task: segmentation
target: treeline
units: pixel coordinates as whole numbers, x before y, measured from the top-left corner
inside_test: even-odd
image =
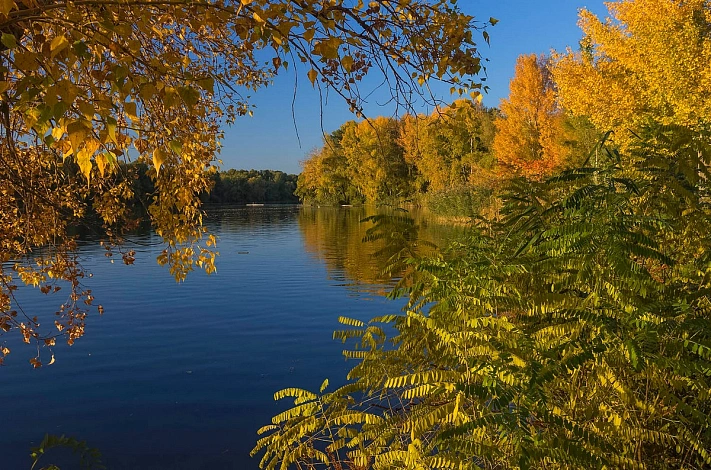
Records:
[[[519,58],[511,87],[510,97],[502,101],[500,109],[487,108],[472,100],[462,99],[429,115],[407,115],[399,119],[382,117],[359,122],[349,121],[325,138],[324,145],[310,155],[303,165],[296,193],[304,203],[328,205],[345,204],[415,202],[424,204],[437,212],[449,215],[473,215],[483,207],[504,181],[521,176],[538,179],[581,162],[600,137],[586,118],[573,117],[558,105],[549,59],[532,55]]]
[[[226,171],[216,172],[213,176],[214,185],[209,195],[205,198],[205,202],[242,204],[247,203],[296,203],[300,201],[295,194],[297,179],[297,175],[287,174],[281,171],[265,170],[239,170],[231,169]]]

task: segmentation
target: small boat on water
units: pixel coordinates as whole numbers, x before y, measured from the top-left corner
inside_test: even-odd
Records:
[[[247,203],[246,206],[251,207],[259,206],[263,206],[266,204],[262,203]]]

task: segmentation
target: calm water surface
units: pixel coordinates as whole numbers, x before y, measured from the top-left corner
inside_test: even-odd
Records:
[[[7,337],[12,353],[0,371],[3,437],[0,470],[29,469],[29,448],[38,443],[46,433],[72,435],[99,449],[109,469],[256,469],[258,461],[247,456],[256,439],[256,430],[289,404],[272,401],[273,392],[292,385],[317,390],[325,377],[335,385],[343,382],[350,365],[340,355],[343,345],[331,339],[339,314],[362,319],[399,311],[401,304],[383,299],[388,282],[379,275],[381,261],[373,256],[374,245],[360,243],[367,227],[358,221],[373,212],[360,208],[321,209],[292,206],[268,206],[240,208],[211,208],[207,224],[219,238],[218,273],[209,277],[197,271],[177,285],[166,270],[154,262],[161,249],[155,236],[148,234],[132,236],[137,260],[134,266],[112,265],[95,242],[86,241],[82,247],[82,263],[95,275],[86,283],[106,312],[88,320],[87,334],[72,347],[55,346],[56,363],[34,371],[27,362],[37,349]],[[51,313],[63,299],[20,291],[20,298],[26,310]],[[423,237],[442,244],[452,231],[420,220]],[[61,451],[41,463],[64,462]],[[76,459],[64,463],[63,470],[78,468]]]

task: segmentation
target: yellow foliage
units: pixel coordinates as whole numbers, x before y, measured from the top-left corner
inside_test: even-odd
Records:
[[[581,10],[579,24],[584,34],[581,52],[568,51],[556,57],[553,72],[562,105],[575,114],[587,116],[602,131],[612,130],[616,132],[616,140],[624,145],[640,125],[651,119],[664,124],[678,124],[697,129],[707,123],[711,112],[711,37],[708,33],[711,23],[711,11],[706,0],[626,0],[606,3],[611,18],[602,21],[586,10]]]
[[[502,170],[532,178],[537,178],[551,173],[567,158],[567,150],[563,144],[563,112],[557,105],[555,92],[548,68],[547,61],[534,55],[527,55],[518,57],[514,75],[510,83],[510,93],[508,98],[501,101],[500,109],[503,115],[496,119],[495,123],[497,130],[493,146],[494,152]]]
[[[432,191],[440,191],[468,183],[486,187],[493,183],[492,162],[489,157],[494,134],[493,119],[493,111],[485,108],[477,102],[465,99],[460,99],[428,116],[422,115],[414,116],[408,115],[403,118],[399,141],[404,150],[404,156],[407,163],[417,167],[421,181],[420,186]]]

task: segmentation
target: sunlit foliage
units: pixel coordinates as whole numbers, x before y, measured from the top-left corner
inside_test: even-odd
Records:
[[[408,177],[412,172],[404,160],[402,147],[396,142],[399,134],[399,121],[393,118],[378,117],[372,120],[358,123],[352,122],[343,127],[343,136],[341,140],[341,147],[347,163],[349,179],[358,192],[363,195],[366,201],[377,202],[405,199],[411,192]]]
[[[417,185],[420,190],[439,191],[469,183],[485,185],[490,181],[494,164],[491,149],[494,133],[493,119],[495,112],[469,100],[460,99],[428,116],[420,115],[416,116],[408,115],[404,117],[399,140],[404,150],[405,159],[417,169]]]
[[[480,468],[488,469],[707,468],[711,463],[711,246],[707,234],[711,227],[708,184],[711,166],[709,136],[678,127],[646,129],[625,156],[601,145],[598,166],[588,164],[544,181],[513,180],[502,220],[454,244],[437,257],[420,257],[415,250],[403,248],[404,256],[392,258],[413,268],[394,295],[406,295],[409,301],[404,313],[378,317],[366,322],[341,317],[345,329],[333,335],[351,345],[344,357],[355,360],[346,384],[327,393],[328,380],[318,393],[292,388],[276,392],[275,399],[294,398],[294,406],[274,417],[272,423],[262,428],[254,453],[262,452],[261,468],[391,469]]]
[[[405,199],[413,193],[411,179],[413,170],[404,160],[402,147],[398,143],[400,124],[395,118],[378,117],[370,120],[346,122],[336,131],[326,138],[323,147],[312,152],[309,157],[303,164],[303,169],[298,182],[297,194],[306,203],[329,205],[391,202]]]
[[[365,202],[365,197],[351,181],[351,173],[348,162],[341,143],[346,126],[354,125],[350,123],[346,123],[324,139],[324,144],[320,149],[316,149],[311,152],[306,160],[302,162],[302,171],[298,177],[296,194],[305,204],[333,205],[344,204],[360,204]]]
[[[627,0],[606,3],[611,16],[603,22],[586,9],[581,11],[579,24],[584,34],[580,51],[569,51],[556,57],[553,72],[563,106],[577,115],[586,116],[602,131],[615,130],[615,140],[624,145],[634,140],[633,132],[651,119],[664,124],[678,124],[693,128],[701,128],[707,125],[711,114],[711,46],[711,9],[707,0]]]
[[[303,165],[303,170],[299,178],[297,194],[306,203],[332,205],[336,204],[383,203],[403,202],[432,192],[443,193],[454,189],[458,192],[488,191],[495,182],[494,161],[491,150],[494,133],[493,121],[495,112],[469,100],[460,99],[430,115],[406,115],[399,119],[381,117],[359,122],[347,122],[325,139],[323,147],[311,153]]]
[[[414,94],[428,98],[421,87],[429,78],[443,81],[466,93],[482,88],[474,77],[482,69],[473,34],[484,25],[459,12],[453,0],[399,0],[386,2],[263,0],[151,1],[131,3],[8,0],[0,2],[0,216],[0,282],[0,329],[20,331],[25,341],[53,346],[56,337],[64,334],[70,343],[83,334],[86,315],[94,298],[81,284],[85,273],[74,257],[75,245],[68,234],[71,227],[87,223],[90,211],[97,216],[91,226],[106,237],[108,247],[115,246],[135,222],[129,202],[137,198],[120,162],[141,161],[155,187],[147,210],[155,231],[167,244],[158,259],[180,281],[196,266],[214,272],[214,239],[203,231],[200,198],[211,187],[210,168],[220,147],[221,125],[253,111],[246,94],[267,85],[275,74],[290,67],[305,75],[313,86],[327,86],[343,97],[357,114],[362,104],[358,84],[368,74],[377,73],[391,84],[393,98],[402,103]],[[21,311],[12,294],[23,283],[51,293],[65,285],[69,291],[54,317],[42,322],[34,313]],[[123,251],[123,262],[133,263],[133,252]],[[10,351],[3,346],[0,359]]]
[[[502,100],[500,106],[501,116],[496,119],[495,123],[497,131],[493,146],[494,152],[502,172],[533,178],[549,175],[565,161],[567,156],[567,149],[564,144],[564,112],[557,104],[555,89],[549,69],[548,59],[534,55],[524,55],[517,59],[514,75],[510,83],[510,93],[508,98]]]

